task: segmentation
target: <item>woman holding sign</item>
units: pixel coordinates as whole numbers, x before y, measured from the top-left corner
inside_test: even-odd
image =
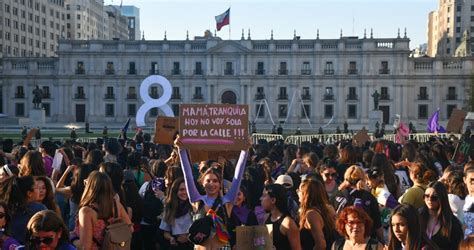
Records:
[[[236,166],[234,177],[231,188],[225,195],[222,195],[222,185],[223,187],[222,170],[213,167],[207,170],[201,175],[199,181],[204,187],[205,195],[200,195],[195,185],[189,159],[186,150],[182,149],[182,143],[178,135],[175,144],[179,150],[179,154],[181,161],[181,166],[183,170],[185,179],[185,183],[189,199],[192,204],[195,215],[193,219],[196,223],[208,215],[212,218],[216,226],[215,232],[209,234],[208,232],[199,230],[194,233],[192,229],[194,224],[190,228],[190,240],[197,245],[197,249],[216,249],[229,244],[229,235],[226,223],[229,217],[232,212],[233,204],[239,191],[247,157],[249,151],[242,150]],[[196,228],[203,228],[201,226]]]

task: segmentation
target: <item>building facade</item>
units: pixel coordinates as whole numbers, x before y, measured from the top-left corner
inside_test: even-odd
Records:
[[[64,0],[3,0],[0,4],[0,57],[47,57],[56,56],[56,52],[59,40],[64,36],[66,20],[65,15]]]
[[[129,36],[128,23],[128,18],[122,15],[120,11],[120,10],[113,6],[109,5],[110,6],[105,6],[105,12],[107,13],[108,19],[108,36],[106,36],[110,39],[128,40]]]
[[[273,124],[284,123],[285,127],[317,128],[329,122],[340,125],[345,121],[352,125],[367,126],[369,122],[369,112],[375,108],[372,95],[376,89],[380,95],[379,108],[383,113],[383,119],[386,124],[391,124],[396,114],[400,114],[404,121],[423,124],[436,109],[441,108],[440,120],[447,121],[452,108],[463,108],[468,99],[473,67],[471,58],[410,58],[409,39],[405,37],[385,39],[349,37],[303,40],[296,37],[289,40],[253,40],[249,38],[238,40],[222,40],[218,37],[209,36],[177,41],[74,41],[64,40],[60,42],[58,58],[3,58],[3,70],[0,75],[0,111],[14,118],[28,117],[32,104],[32,91],[36,85],[40,86],[45,94],[43,101],[48,122],[122,122],[129,117],[134,118],[138,109],[143,103],[139,94],[139,86],[147,76],[158,74],[164,76],[171,82],[173,91],[169,104],[177,116],[180,103],[229,103],[248,104],[250,108],[249,121],[255,121],[259,128],[271,128]],[[151,98],[160,98],[162,90],[160,86],[152,85],[148,91]],[[154,109],[147,113],[150,126],[161,110]]]
[[[428,55],[432,57],[437,56],[454,56],[457,48],[460,46],[465,32],[469,34],[470,43],[472,44],[474,41],[471,37],[474,35],[474,0],[439,0],[438,10],[430,12],[428,18]]]
[[[120,9],[121,13],[128,18],[128,22],[129,40],[140,40],[141,36],[140,23],[140,9],[134,6],[126,5],[122,6],[113,6],[115,7],[119,9]]]

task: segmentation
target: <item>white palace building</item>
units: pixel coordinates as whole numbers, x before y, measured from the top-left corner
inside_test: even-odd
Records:
[[[169,103],[176,115],[181,103],[227,103],[248,104],[250,108],[249,121],[255,121],[257,127],[268,129],[279,123],[288,128],[317,128],[326,124],[332,119],[332,126],[341,126],[346,120],[349,125],[369,126],[369,114],[374,108],[372,95],[376,89],[380,95],[379,108],[383,113],[383,122],[392,124],[396,114],[400,114],[404,121],[413,123],[420,129],[432,113],[439,107],[441,122],[446,121],[452,109],[465,107],[469,99],[473,73],[473,57],[410,57],[409,38],[399,35],[395,38],[343,37],[335,39],[301,39],[295,35],[293,39],[287,40],[252,40],[249,35],[238,40],[223,40],[208,33],[204,36],[179,41],[163,40],[156,41],[88,40],[63,40],[59,42],[58,58],[3,58],[0,74],[0,112],[17,121],[28,117],[33,107],[33,89],[38,85],[43,91],[43,105],[46,115],[46,122],[61,123],[80,122],[121,123],[129,117],[134,118],[138,109],[143,102],[139,94],[139,86],[147,76],[157,74],[166,77],[172,85],[172,96]],[[161,111],[154,109],[147,114],[147,125],[151,125]],[[159,98],[163,89],[153,85],[149,90],[150,97]]]

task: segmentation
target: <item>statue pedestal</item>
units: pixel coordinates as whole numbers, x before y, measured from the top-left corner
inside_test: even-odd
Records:
[[[41,109],[31,109],[29,112],[29,125],[32,126],[41,126],[45,124],[46,117],[45,114],[45,110]]]
[[[374,133],[376,129],[376,126],[375,126],[378,121],[379,125],[379,129],[381,129],[382,124],[383,112],[379,110],[373,110],[369,112],[369,123],[368,130],[370,133]]]

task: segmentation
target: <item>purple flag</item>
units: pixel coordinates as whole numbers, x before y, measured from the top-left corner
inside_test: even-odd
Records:
[[[428,121],[427,126],[427,130],[430,134],[431,133],[439,132],[439,123],[438,125],[439,111],[440,113],[439,107],[436,112],[434,112]]]

